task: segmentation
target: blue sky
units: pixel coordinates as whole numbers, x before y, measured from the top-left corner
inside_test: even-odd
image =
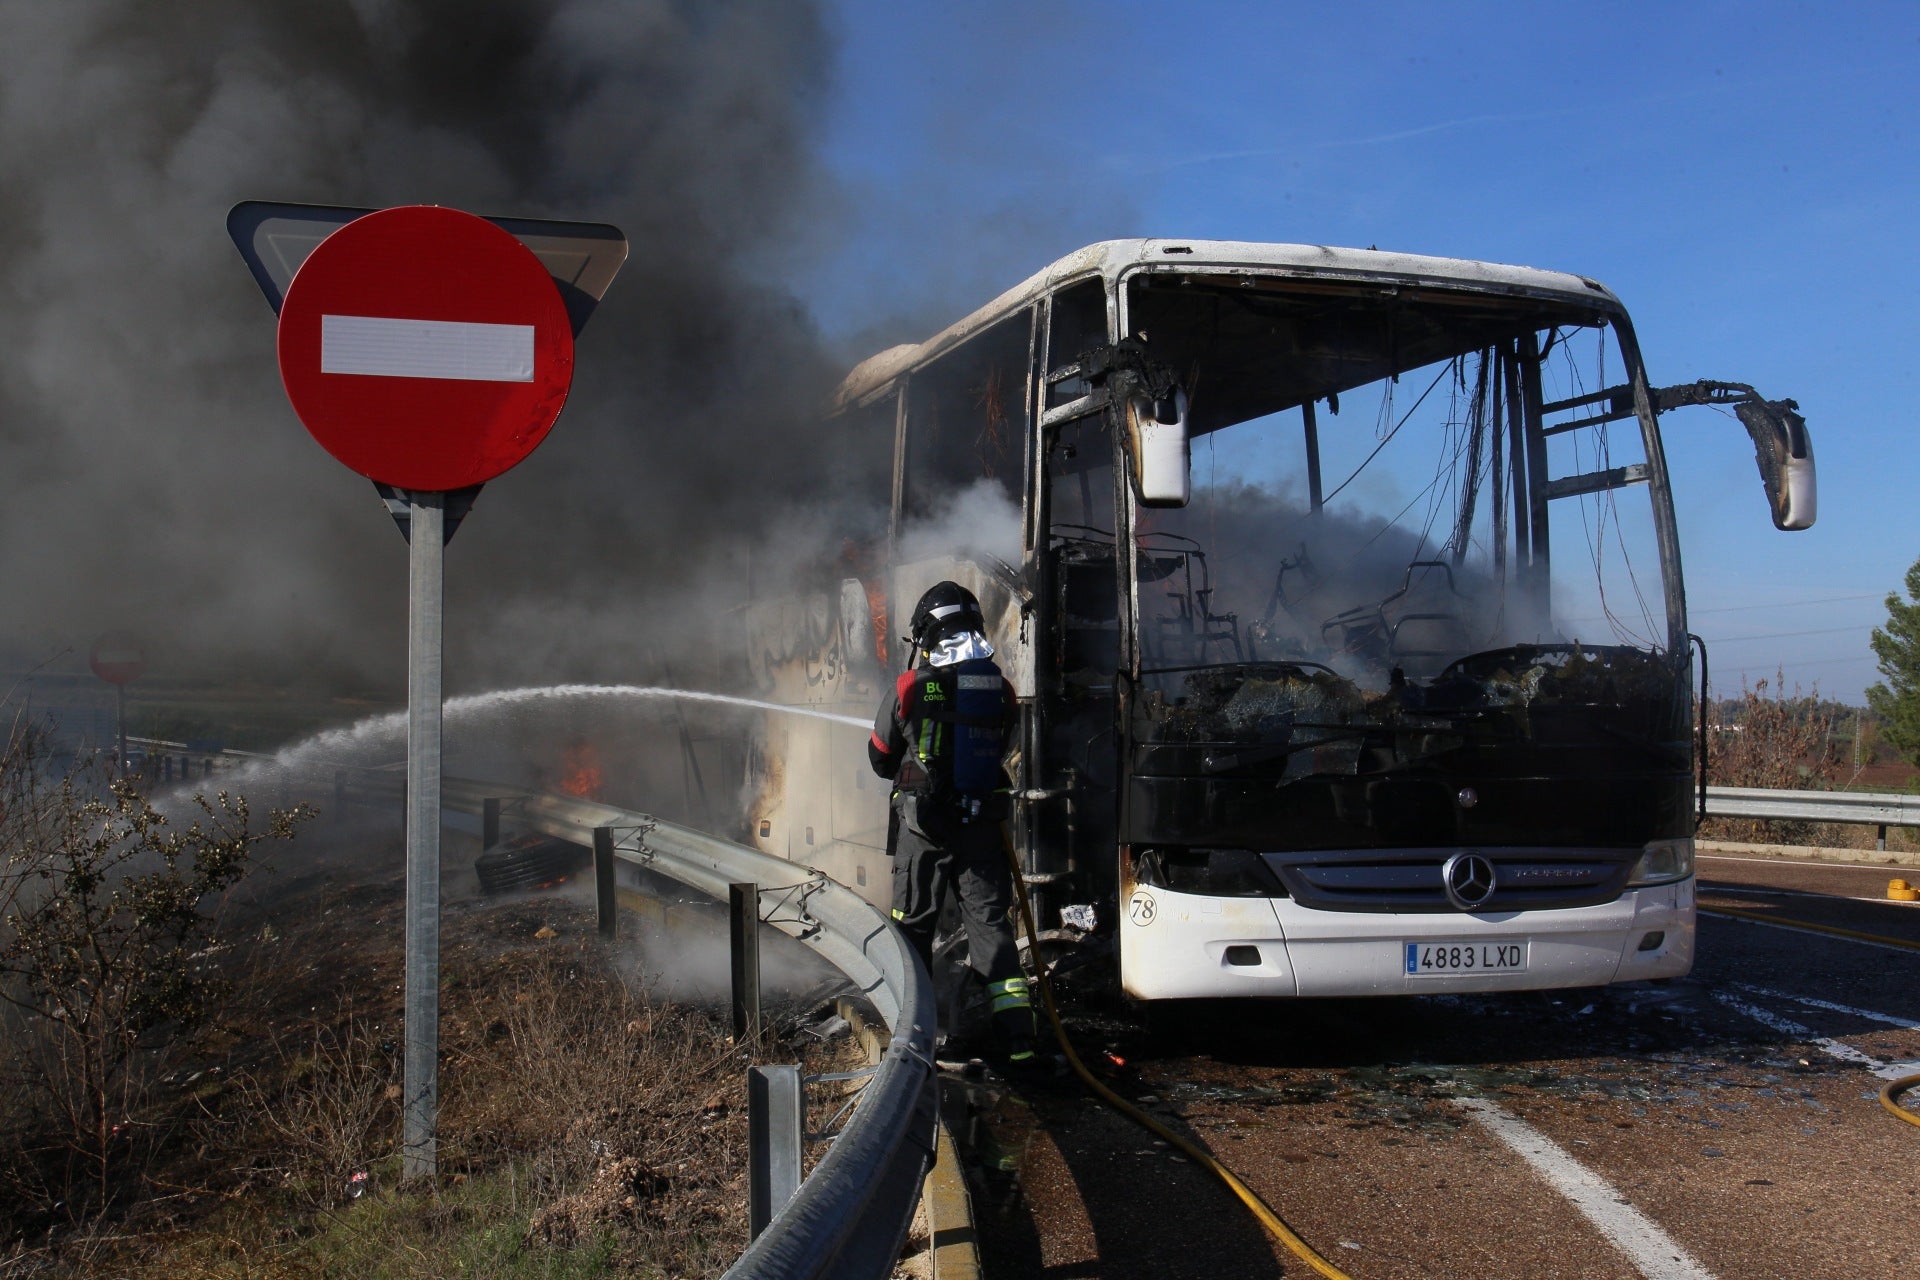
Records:
[[[1920,163],[1915,126],[1920,67],[1920,5],[1360,4],[977,4],[921,5],[842,0],[834,6],[841,64],[825,114],[836,242],[816,245],[788,265],[828,330],[857,348],[868,336],[920,337],[1065,252],[1098,238],[1157,235],[1362,245],[1559,268],[1600,279],[1627,302],[1656,385],[1719,377],[1799,400],[1815,436],[1822,514],[1814,531],[1778,534],[1768,520],[1746,436],[1732,420],[1699,408],[1666,417],[1694,629],[1711,643],[1717,692],[1784,668],[1787,682],[1853,702],[1877,675],[1865,639],[1920,549],[1915,354],[1920,347]]]

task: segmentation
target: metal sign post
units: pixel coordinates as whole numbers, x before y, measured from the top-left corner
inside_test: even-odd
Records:
[[[126,706],[126,685],[141,675],[145,668],[145,658],[138,644],[123,633],[114,632],[103,636],[96,642],[89,659],[91,668],[98,677],[116,687],[117,753],[111,773],[115,777],[123,777],[128,767],[128,752]]]
[[[439,967],[439,882],[441,814],[444,496],[436,492],[410,494],[405,954],[402,1179],[433,1175],[437,1156],[437,1047]]]
[[[625,239],[607,225],[489,220],[431,205],[376,211],[245,202],[229,213],[228,229],[280,319],[277,340],[281,376],[292,405],[316,441],[339,461],[373,481],[409,542],[409,617],[402,1177],[436,1173],[444,546],[482,485],[522,461],[550,431],[571,386],[575,337],[627,255]]]

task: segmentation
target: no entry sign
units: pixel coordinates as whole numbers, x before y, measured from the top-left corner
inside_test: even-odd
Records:
[[[144,671],[146,663],[143,651],[137,642],[124,633],[112,632],[99,638],[91,651],[89,659],[91,669],[97,677],[109,683],[123,685],[137,679]]]
[[[449,491],[480,484],[515,466],[546,437],[566,399],[573,372],[573,334],[564,302],[547,268],[514,236],[483,218],[437,206],[386,209],[357,218],[328,235],[297,269],[280,310],[277,351],[283,383],[298,416],[317,441],[341,463],[375,481],[410,491]]]
[[[374,481],[409,539],[409,591],[402,1177],[432,1176],[437,1170],[437,1100],[444,540],[480,485],[522,461],[550,431],[571,387],[575,336],[626,257],[626,239],[611,225],[482,218],[430,205],[377,211],[247,201],[229,211],[227,228],[279,319],[278,354],[283,383],[299,417],[320,444],[338,460]]]

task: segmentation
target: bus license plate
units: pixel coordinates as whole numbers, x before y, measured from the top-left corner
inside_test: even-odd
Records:
[[[1528,947],[1526,942],[1463,941],[1446,943],[1405,942],[1405,972],[1412,976],[1450,976],[1474,973],[1523,973],[1527,967]]]

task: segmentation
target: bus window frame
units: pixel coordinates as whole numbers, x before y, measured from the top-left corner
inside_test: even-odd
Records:
[[[1052,522],[1050,492],[1051,476],[1048,464],[1059,425],[1099,409],[1088,396],[1051,408],[1047,406],[1047,376],[1063,361],[1052,349],[1055,334],[1054,307],[1057,295],[1093,282],[1100,286],[1106,313],[1106,341],[1113,341],[1115,304],[1112,282],[1097,272],[1063,281],[1049,287],[1037,308],[1035,371],[1032,390],[1032,465],[1030,469],[1028,506],[1031,513],[1026,541],[1029,555],[1043,561],[1048,549]]]
[[[895,415],[892,488],[889,523],[889,562],[898,562],[900,533],[908,518],[906,507],[912,489],[913,447],[916,428],[914,386],[945,363],[957,357],[963,358],[972,344],[985,341],[1025,315],[1027,323],[1026,352],[1023,362],[1023,391],[1018,401],[1022,420],[1009,429],[1018,432],[1018,447],[1024,451],[1008,473],[1013,485],[1002,484],[1010,500],[1019,502],[1023,515],[1023,551],[1027,543],[1024,514],[1030,505],[1030,493],[1020,491],[1030,486],[1035,434],[1035,396],[1034,357],[1041,310],[1039,299],[990,322],[903,372],[894,382]]]

